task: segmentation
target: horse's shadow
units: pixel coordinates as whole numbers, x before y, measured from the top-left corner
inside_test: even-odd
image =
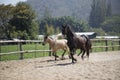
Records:
[[[54,62],[54,63],[46,65],[42,65],[36,66],[35,64],[35,68],[43,68],[47,67],[60,66],[65,66],[75,64],[71,62],[65,63],[58,63],[60,62],[57,62],[61,60],[54,61],[56,60],[48,60],[46,61],[41,61],[40,63],[48,62],[49,63]]]
[[[75,63],[70,62],[68,63],[61,63],[55,65],[57,66],[62,66],[73,65]]]

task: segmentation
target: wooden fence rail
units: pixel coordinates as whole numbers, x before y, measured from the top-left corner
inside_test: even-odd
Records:
[[[100,45],[96,46],[98,45],[94,45],[93,44],[92,49],[95,48],[105,48],[105,51],[108,51],[108,48],[112,48],[113,51],[114,49],[114,47],[118,47],[118,50],[120,50],[120,39],[92,39],[91,42],[92,40],[92,44],[97,42],[100,43],[104,43],[104,45],[98,46]],[[117,44],[113,44],[116,42],[117,42]]]
[[[20,59],[23,59],[23,54],[25,53],[38,52],[51,52],[51,50],[23,50],[22,43],[42,43],[42,41],[38,40],[20,40],[16,41],[10,40],[6,40],[8,41],[0,41],[0,61],[1,59],[2,54],[3,55],[14,54],[19,53],[20,55]],[[92,42],[92,50],[91,50],[92,52],[94,48],[105,48],[105,51],[108,51],[108,48],[111,47],[113,51],[114,49],[114,47],[118,47],[118,50],[120,50],[120,39],[93,39],[91,40]],[[17,43],[19,46],[19,51],[10,52],[4,53],[1,52],[1,46],[4,44],[9,44],[7,43],[12,43],[10,44]],[[118,44],[113,44],[116,43]],[[99,45],[100,44],[102,45]]]

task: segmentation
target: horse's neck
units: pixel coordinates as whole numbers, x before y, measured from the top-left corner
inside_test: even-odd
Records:
[[[48,42],[51,47],[55,42],[56,41],[50,38],[48,38]]]
[[[76,35],[70,30],[69,31],[66,36],[68,37],[66,38],[71,38]]]

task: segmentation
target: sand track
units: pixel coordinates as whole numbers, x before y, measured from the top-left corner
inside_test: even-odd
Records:
[[[112,51],[114,52],[91,53],[89,60],[85,60],[83,61],[82,62],[81,57],[74,56],[78,59],[77,63],[73,64],[71,64],[71,60],[70,59],[54,61],[54,58],[52,57],[45,57],[33,59],[17,60],[8,61],[4,61],[0,62],[0,80],[120,80],[120,51]],[[66,58],[68,57],[67,55]]]

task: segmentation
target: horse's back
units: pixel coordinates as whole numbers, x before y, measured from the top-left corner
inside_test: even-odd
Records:
[[[56,40],[56,44],[57,43],[63,44],[61,43],[66,44],[67,42],[67,40],[65,39],[59,39],[61,40]]]
[[[65,39],[59,39],[61,40],[56,40],[55,42],[54,49],[57,49],[55,50],[59,49],[63,49],[67,48],[67,40]]]

